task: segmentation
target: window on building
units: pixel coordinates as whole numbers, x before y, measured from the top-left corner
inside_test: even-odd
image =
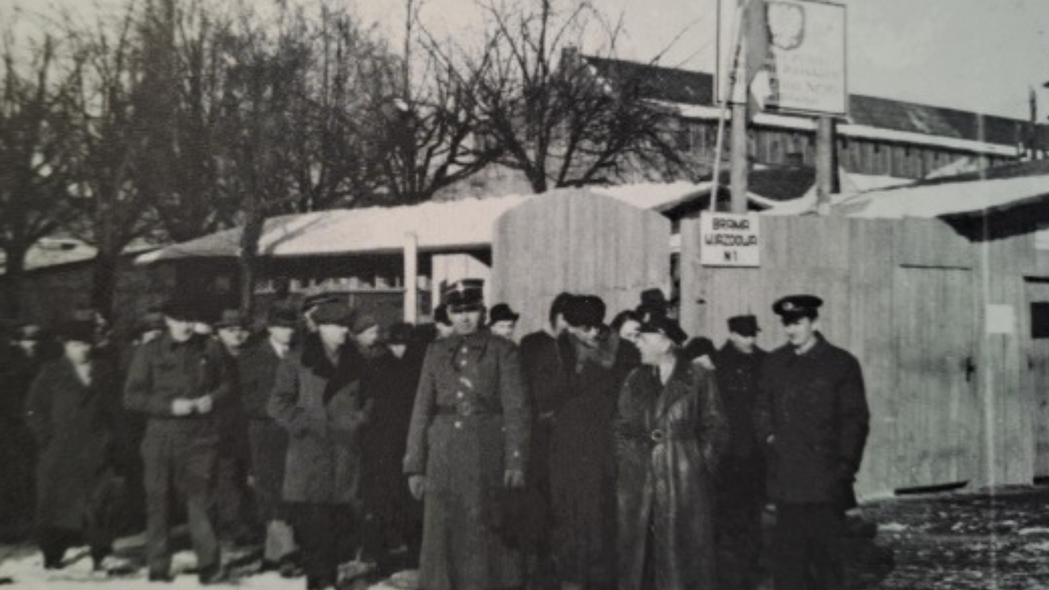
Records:
[[[1031,303],[1031,335],[1032,339],[1045,339],[1049,338],[1049,301],[1037,301]]]

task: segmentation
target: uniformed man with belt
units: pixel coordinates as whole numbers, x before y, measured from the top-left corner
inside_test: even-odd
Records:
[[[229,384],[219,343],[194,332],[195,321],[199,318],[198,310],[187,301],[175,299],[162,309],[167,330],[162,336],[141,346],[137,351],[129,369],[124,391],[125,406],[130,410],[147,414],[148,421],[141,449],[143,460],[147,510],[147,550],[150,581],[171,581],[171,550],[168,544],[172,501],[185,502],[191,539],[196,553],[199,578],[202,584],[215,583],[223,578],[218,543],[209,514],[212,498],[221,428],[220,418],[214,410],[229,394]]]
[[[424,501],[424,527],[418,586],[430,590],[488,590],[520,587],[523,583],[522,554],[508,543],[499,513],[508,490],[523,487],[529,434],[529,413],[515,344],[483,330],[482,280],[466,279],[449,286],[443,297],[456,333],[431,344],[427,352],[413,410],[404,465],[413,496]]]
[[[845,587],[841,543],[845,511],[856,504],[851,488],[862,458],[869,426],[869,413],[860,365],[852,354],[827,342],[818,331],[817,318],[822,299],[811,295],[793,295],[776,300],[772,310],[781,317],[789,343],[769,353],[763,364],[756,409],[756,433],[767,449],[768,493],[777,506],[777,522],[770,551],[775,590],[834,589]]]

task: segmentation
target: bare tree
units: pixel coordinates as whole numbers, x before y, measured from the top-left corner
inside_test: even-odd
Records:
[[[596,31],[601,38],[597,48],[607,56],[613,56],[622,27],[608,22],[590,1],[571,3],[566,11],[558,10],[554,0],[543,0],[517,5],[492,0],[485,6],[488,22],[487,38],[482,52],[463,52],[464,57],[445,60],[466,80],[480,72],[476,101],[492,140],[504,150],[503,164],[521,171],[537,193],[557,187],[612,183],[634,175],[664,176],[676,174],[683,164],[666,131],[667,114],[645,99],[645,81],[632,71],[610,69],[600,74],[574,50]]]
[[[52,233],[72,217],[68,188],[69,172],[65,157],[70,148],[69,115],[61,98],[67,80],[58,75],[56,65],[56,44],[50,36],[39,38],[24,47],[17,46],[11,27],[4,31],[0,44],[0,65],[3,69],[0,93],[0,247],[6,255],[5,271],[8,281],[7,312],[12,315],[20,313],[21,283],[27,251],[40,239]]]
[[[79,217],[67,227],[97,248],[92,281],[92,305],[107,315],[111,313],[121,256],[132,241],[152,231],[156,222],[150,194],[143,189],[138,174],[148,163],[144,161],[147,138],[152,126],[141,107],[145,64],[139,40],[134,9],[128,7],[119,19],[99,18],[95,23],[83,23],[66,16],[65,25],[70,47],[68,61],[74,82],[64,97],[74,115],[73,138],[77,145],[68,158],[74,177],[71,184],[75,197],[71,200]]]

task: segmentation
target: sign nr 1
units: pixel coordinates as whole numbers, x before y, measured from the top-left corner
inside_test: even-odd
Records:
[[[760,229],[759,216],[752,214],[736,214],[709,212],[704,211],[700,217],[700,261],[704,266],[760,267]]]

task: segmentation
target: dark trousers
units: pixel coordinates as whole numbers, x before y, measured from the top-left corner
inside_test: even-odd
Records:
[[[844,588],[845,580],[842,549],[844,516],[839,504],[778,504],[777,509],[777,520],[772,543],[771,565],[775,590],[839,590]]]
[[[307,577],[307,588],[322,588],[336,584],[339,564],[352,560],[355,556],[358,547],[359,525],[355,510],[348,504],[313,504],[297,503],[289,506],[296,537],[302,552],[303,567]]]
[[[38,532],[38,543],[44,558],[45,567],[54,567],[59,566],[67,550],[82,543],[86,542],[89,546],[94,566],[98,568],[105,557],[110,554],[113,538],[111,531],[107,531],[95,526],[88,526],[82,531],[51,527],[42,527]]]
[[[717,546],[719,587],[723,590],[745,590],[754,587],[759,579],[758,570],[762,539],[761,519],[764,500],[763,493],[764,473],[758,461],[729,457],[722,466],[717,487],[716,510],[714,514]]]
[[[147,511],[147,550],[150,573],[168,575],[171,563],[169,535],[173,503],[185,503],[190,535],[200,571],[215,569],[220,564],[219,547],[210,516],[217,463],[217,434],[200,428],[184,428],[160,426],[156,428],[151,424],[142,444]]]

